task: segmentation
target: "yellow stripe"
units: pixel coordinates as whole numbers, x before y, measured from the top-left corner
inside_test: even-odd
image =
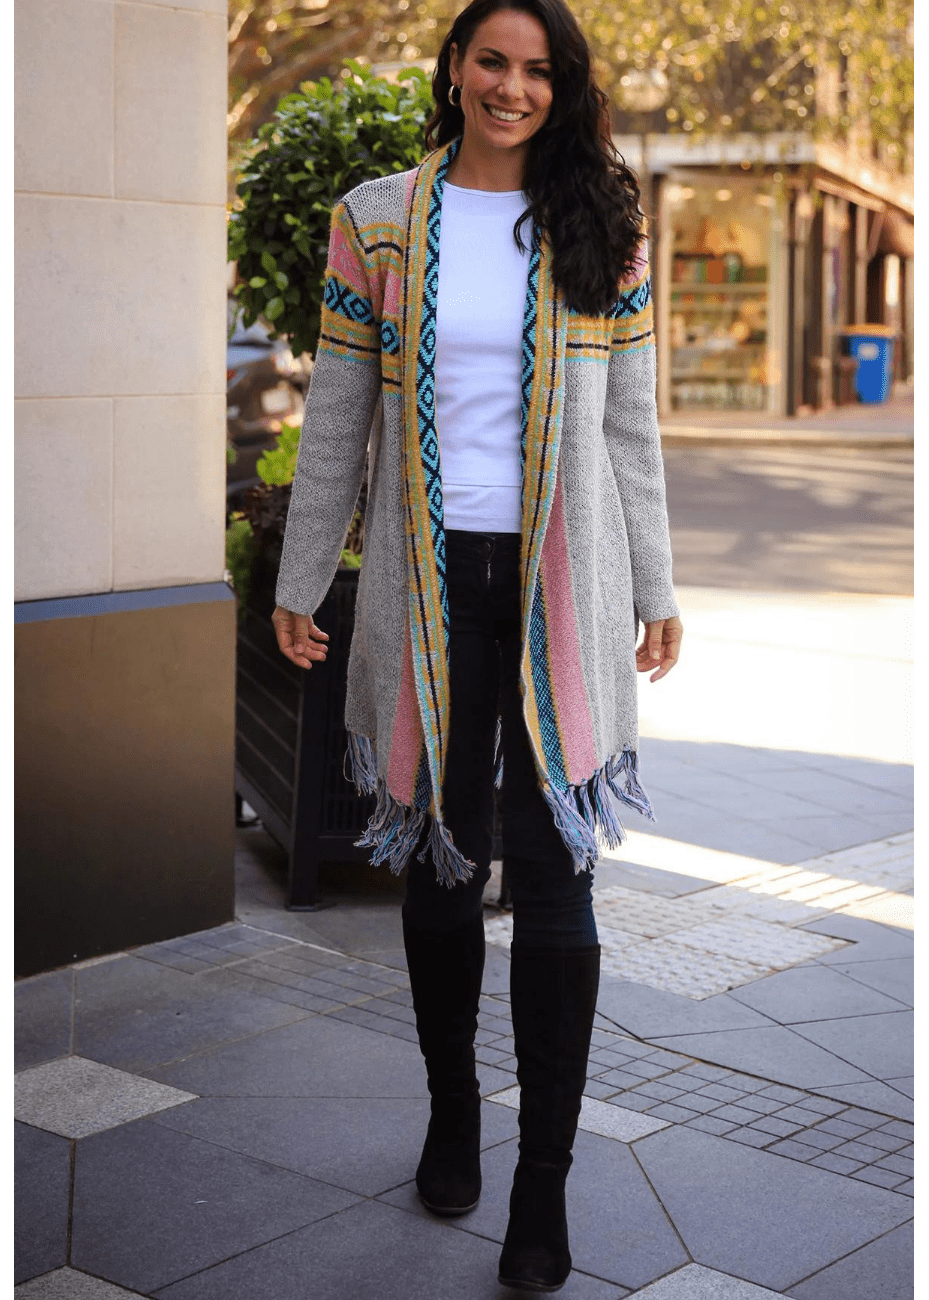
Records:
[[[546,771],[546,764],[539,720],[537,702],[531,667],[531,660],[528,640],[525,640],[523,648],[521,667],[521,673],[524,686],[523,707],[525,723],[538,768],[542,771]]]

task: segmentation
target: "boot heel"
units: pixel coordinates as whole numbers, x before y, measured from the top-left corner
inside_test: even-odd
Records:
[[[566,1165],[526,1161],[521,1159],[517,1165],[511,1195],[508,1227],[500,1259],[498,1281],[503,1285],[526,1292],[550,1293],[561,1290],[570,1274],[572,1263],[569,1249],[565,1202],[565,1185],[568,1169]]]
[[[473,1210],[479,1202],[482,1183],[480,1161],[480,1094],[476,1094],[459,1099],[445,1098],[439,1106],[433,1101],[433,1111],[415,1181],[420,1200],[431,1213],[441,1217],[461,1216]]]

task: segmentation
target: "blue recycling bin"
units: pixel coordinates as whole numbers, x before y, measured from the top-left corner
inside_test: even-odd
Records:
[[[855,377],[856,392],[860,401],[866,403],[883,403],[888,397],[892,387],[894,341],[896,332],[892,327],[879,324],[862,324],[845,327],[842,332],[845,337],[847,353],[858,361]]]

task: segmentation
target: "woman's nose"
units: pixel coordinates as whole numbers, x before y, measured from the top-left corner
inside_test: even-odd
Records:
[[[522,79],[518,69],[511,67],[506,72],[501,83],[501,90],[510,98],[515,100],[520,98],[523,92]]]

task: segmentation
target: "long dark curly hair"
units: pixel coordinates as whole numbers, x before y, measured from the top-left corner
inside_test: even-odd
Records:
[[[463,134],[464,112],[449,102],[451,46],[455,45],[461,59],[478,25],[498,10],[517,10],[539,19],[547,32],[552,68],[552,107],[544,124],[529,140],[523,188],[530,204],[513,229],[518,244],[524,249],[523,227],[531,220],[546,235],[552,247],[554,281],[569,307],[585,315],[605,314],[615,305],[619,280],[632,270],[644,228],[638,180],[612,145],[607,97],[593,79],[589,46],[565,0],[473,0],[456,18],[442,45],[431,83],[436,107],[426,127],[426,146],[433,150]]]

